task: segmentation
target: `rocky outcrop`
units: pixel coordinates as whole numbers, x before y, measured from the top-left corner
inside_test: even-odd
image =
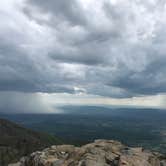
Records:
[[[40,152],[35,152],[30,155],[30,156],[22,158],[19,163],[9,166],[166,166],[166,156],[156,153],[144,150],[141,148],[136,148],[128,147],[124,145],[119,142],[110,140],[97,140],[93,143],[92,143],[85,145],[81,147],[76,147],[72,145],[68,145],[52,146]]]

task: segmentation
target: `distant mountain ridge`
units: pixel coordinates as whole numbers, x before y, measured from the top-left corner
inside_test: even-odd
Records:
[[[4,166],[8,164],[10,162],[14,162],[18,160],[21,156],[27,155],[33,152],[34,151],[42,149],[53,144],[61,144],[62,142],[61,140],[53,136],[47,134],[36,132],[26,128],[19,126],[19,125],[12,122],[4,119],[0,119],[0,166]]]
[[[65,113],[68,114],[73,114],[90,115],[104,115],[109,116],[107,115],[116,116],[125,115],[129,116],[129,115],[133,116],[135,114],[139,114],[140,110],[144,112],[144,114],[149,114],[149,112],[153,115],[151,116],[156,116],[158,112],[163,113],[161,114],[166,115],[165,111],[161,110],[162,109],[150,108],[145,108],[137,107],[139,108],[125,107],[120,107],[103,105],[99,106],[87,105],[66,105],[62,106],[60,106],[57,108],[61,110]],[[133,112],[134,109],[134,114]]]

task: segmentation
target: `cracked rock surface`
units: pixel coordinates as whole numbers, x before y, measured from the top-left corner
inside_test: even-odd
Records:
[[[76,147],[72,145],[66,145],[52,146],[40,152],[35,152],[30,155],[31,156],[23,157],[18,163],[14,164],[10,164],[9,166],[166,166],[166,155],[144,150],[140,147],[136,148],[128,147],[124,145],[119,142],[111,140],[97,140],[93,143],[92,143],[85,145],[81,147]]]

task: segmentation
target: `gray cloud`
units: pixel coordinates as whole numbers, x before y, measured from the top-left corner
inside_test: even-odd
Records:
[[[70,0],[72,1],[65,0],[57,1],[47,0],[49,1],[41,0],[35,0],[37,1],[31,0],[29,0],[26,2],[32,5],[35,5],[41,12],[50,13],[54,15],[57,19],[62,20],[66,22],[71,23],[73,26],[78,25],[86,24],[86,20],[82,14],[82,9],[77,0]],[[25,12],[29,12],[28,11],[25,7],[24,10]]]
[[[166,92],[166,78],[165,80],[166,67],[165,42],[166,44],[165,32],[166,26],[165,22],[166,14],[166,10],[163,0],[159,3],[156,1],[152,2],[136,1],[126,0],[128,1],[106,1],[104,0],[97,2],[93,0],[89,1],[75,0],[70,1],[66,0],[57,1],[31,0],[21,0],[20,3],[12,1],[3,2],[0,12],[0,17],[3,23],[0,27],[0,91],[42,92],[53,93],[76,93],[75,88],[85,89],[84,93],[121,98],[143,95],[153,95]]]

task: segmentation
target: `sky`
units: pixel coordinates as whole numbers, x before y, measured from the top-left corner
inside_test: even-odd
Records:
[[[107,105],[111,105],[158,108],[166,109],[166,22],[166,0],[101,0],[99,1],[93,0],[11,0],[0,1],[0,96],[0,111],[7,112],[57,112],[55,106],[61,104]]]

